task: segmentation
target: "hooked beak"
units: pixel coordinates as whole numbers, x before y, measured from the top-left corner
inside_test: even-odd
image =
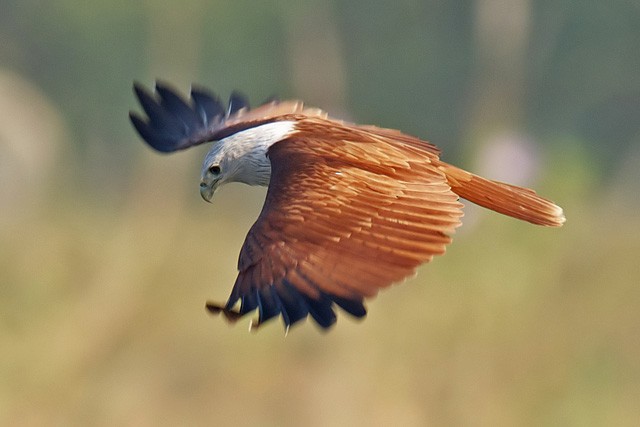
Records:
[[[206,202],[211,203],[211,200],[215,191],[215,181],[209,184],[203,181],[200,184],[200,192],[201,196]]]

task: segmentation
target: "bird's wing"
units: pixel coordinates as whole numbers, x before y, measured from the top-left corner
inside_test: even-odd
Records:
[[[217,96],[203,88],[192,87],[189,101],[185,100],[176,90],[165,84],[156,81],[155,90],[153,94],[138,83],[134,83],[134,91],[147,117],[130,111],[130,120],[141,137],[152,147],[161,152],[173,152],[207,142],[219,140],[234,133],[257,125],[275,120],[282,116],[295,114],[320,117],[326,117],[326,113],[318,109],[306,108],[301,101],[269,101],[256,108],[251,109],[245,97],[236,92],[232,94],[225,108]]]
[[[416,138],[413,145],[387,138],[384,132],[371,132],[372,128],[359,128],[332,121],[308,119],[298,123],[299,133],[272,146],[268,152],[272,167],[271,180],[262,212],[247,236],[239,257],[239,274],[227,304],[222,306],[211,303],[207,306],[211,312],[223,312],[231,321],[258,308],[258,324],[281,314],[286,327],[310,315],[325,329],[335,322],[334,303],[359,318],[366,314],[362,299],[374,296],[378,290],[412,275],[419,265],[444,252],[454,230],[460,224],[461,206],[442,173],[432,163],[437,157],[426,144],[423,150]],[[239,312],[233,308],[241,300]],[[332,132],[331,137],[316,136]]]

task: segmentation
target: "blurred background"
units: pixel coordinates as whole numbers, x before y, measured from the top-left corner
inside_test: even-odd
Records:
[[[13,426],[68,425],[161,425],[322,426],[329,425],[610,426],[637,425],[640,415],[640,110],[640,3],[634,0],[486,0],[442,2],[433,0],[301,1],[60,1],[4,0],[0,8],[0,424]],[[562,229],[544,229],[471,207],[447,254],[420,268],[418,276],[368,302],[369,315],[362,323],[341,312],[337,325],[327,334],[308,321],[285,336],[279,320],[248,334],[248,318],[232,327],[204,312],[205,300],[225,301],[233,283],[238,250],[262,203],[265,190],[232,184],[216,194],[213,206],[203,203],[198,193],[200,163],[207,146],[168,156],[158,155],[142,143],[128,122],[127,111],[137,108],[130,88],[134,79],[150,85],[158,77],[186,91],[192,81],[212,88],[224,97],[237,88],[257,102],[271,95],[300,98],[348,120],[401,129],[439,145],[447,161],[494,178],[531,186],[564,207],[568,221]]]

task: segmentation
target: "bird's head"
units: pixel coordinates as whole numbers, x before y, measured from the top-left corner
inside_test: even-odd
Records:
[[[210,202],[213,195],[218,186],[220,185],[222,177],[221,174],[222,170],[220,166],[216,164],[212,164],[209,166],[205,165],[203,166],[203,170],[200,185],[200,193],[202,197],[205,201]]]
[[[200,186],[200,194],[205,201],[210,202],[217,188],[227,182],[233,181],[234,175],[238,168],[234,156],[230,155],[225,148],[224,140],[214,145],[205,158],[202,166]]]
[[[275,121],[275,122],[258,125],[233,134],[215,143],[205,157],[201,171],[200,194],[205,201],[210,202],[216,189],[225,183],[234,182],[240,182],[250,185],[268,186],[270,180],[271,170],[271,165],[266,153],[270,146],[288,137],[294,130],[295,123],[291,121]]]
[[[205,143],[213,142],[212,148],[207,155],[202,168],[200,190],[203,199],[209,202],[218,187],[227,182],[241,182],[251,185],[267,186],[270,180],[271,166],[267,156],[268,147],[291,136],[295,131],[295,121],[302,117],[312,117],[327,118],[327,113],[315,108],[305,108],[302,102],[293,100],[287,101],[270,100],[252,110],[247,100],[236,92],[232,93],[226,108],[220,101],[217,96],[201,88],[192,88],[190,101],[183,99],[176,90],[165,84],[157,82],[154,94],[139,84],[134,84],[134,90],[147,117],[130,111],[130,118],[133,125],[143,139],[153,148],[164,153],[174,152]]]

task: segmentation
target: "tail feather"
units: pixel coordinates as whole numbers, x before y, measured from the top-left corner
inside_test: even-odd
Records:
[[[483,178],[446,163],[442,163],[439,168],[445,173],[448,182],[454,192],[461,197],[481,206],[509,216],[539,225],[557,227],[561,226],[565,221],[562,208],[552,202],[537,195],[533,190]]]

